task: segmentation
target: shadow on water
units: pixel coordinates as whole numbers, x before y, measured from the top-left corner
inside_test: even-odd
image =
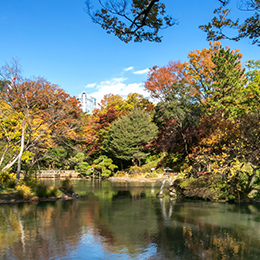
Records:
[[[75,182],[76,191],[82,194],[79,200],[50,202],[34,204],[0,205],[0,259],[122,259],[231,259],[259,259],[260,253],[260,207],[256,205],[222,204],[198,201],[180,200],[170,200],[169,196],[157,200],[155,194],[159,191],[160,185],[141,183],[137,184],[101,182],[80,182]]]
[[[118,191],[117,194],[113,195],[112,200],[121,199],[141,199],[146,197],[146,194],[143,192],[139,193],[141,194],[135,195],[133,196],[130,191],[124,190],[120,191]]]

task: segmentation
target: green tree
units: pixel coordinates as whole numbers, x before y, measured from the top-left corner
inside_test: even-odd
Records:
[[[212,62],[214,63],[213,72],[213,83],[209,92],[209,99],[210,109],[214,112],[220,111],[223,119],[225,114],[229,116],[233,115],[237,113],[237,105],[241,100],[240,96],[243,91],[244,69],[241,68],[241,54],[233,52],[229,49],[225,50],[222,46],[219,51],[212,55]]]
[[[101,155],[98,159],[94,160],[94,165],[93,163],[92,168],[89,172],[89,174],[93,173],[93,176],[94,178],[94,174],[97,173],[99,177],[108,177],[113,173],[114,169],[118,168],[114,163],[113,165],[113,160],[104,155]]]
[[[111,126],[104,142],[104,149],[108,152],[112,153],[114,157],[120,160],[128,161],[132,160],[133,163],[136,164],[136,159],[141,165],[141,159],[145,159],[149,153],[145,149],[145,145],[151,141],[155,137],[157,133],[157,128],[155,124],[151,122],[150,117],[145,111],[138,109],[133,109],[129,114],[122,116],[114,122]]]

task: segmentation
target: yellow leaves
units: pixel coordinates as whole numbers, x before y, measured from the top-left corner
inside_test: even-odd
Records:
[[[34,154],[35,153],[33,153],[29,151],[25,151],[22,155],[22,161],[29,162],[31,161]]]
[[[204,48],[201,52],[200,50],[192,51],[188,54],[189,62],[188,71],[189,75],[191,75],[193,80],[195,80],[197,84],[201,85],[200,81],[203,79],[205,81],[204,84],[211,84],[212,82],[212,77],[214,64],[211,59],[211,55],[218,51],[222,43],[218,42],[214,42],[214,43],[210,42],[210,48],[208,49]]]

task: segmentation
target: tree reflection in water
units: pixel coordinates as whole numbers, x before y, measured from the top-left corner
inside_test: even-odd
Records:
[[[160,187],[149,184],[112,184],[108,182],[97,183],[81,182],[76,186],[81,196],[79,200],[51,202],[34,204],[0,205],[0,259],[93,259],[97,258],[104,259],[216,259],[258,259],[260,244],[260,207],[256,205],[237,205],[190,201],[169,200],[169,196],[159,200],[155,196]]]

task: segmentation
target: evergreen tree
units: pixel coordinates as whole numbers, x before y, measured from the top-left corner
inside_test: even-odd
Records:
[[[106,151],[112,153],[114,157],[120,160],[131,161],[135,164],[136,159],[140,164],[141,159],[145,159],[149,153],[144,149],[145,145],[151,141],[155,137],[157,133],[157,128],[155,124],[151,122],[149,115],[145,111],[138,109],[133,109],[129,114],[122,116],[115,121],[111,126],[103,146]]]
[[[222,46],[219,51],[212,56],[212,60],[215,65],[213,69],[213,80],[212,89],[209,94],[210,97],[209,102],[211,112],[221,111],[222,119],[227,112],[231,115],[230,113],[235,113],[235,108],[239,100],[243,84],[244,73],[244,69],[241,68],[241,61],[240,63],[241,56],[239,53],[233,52],[229,49],[225,50]]]

